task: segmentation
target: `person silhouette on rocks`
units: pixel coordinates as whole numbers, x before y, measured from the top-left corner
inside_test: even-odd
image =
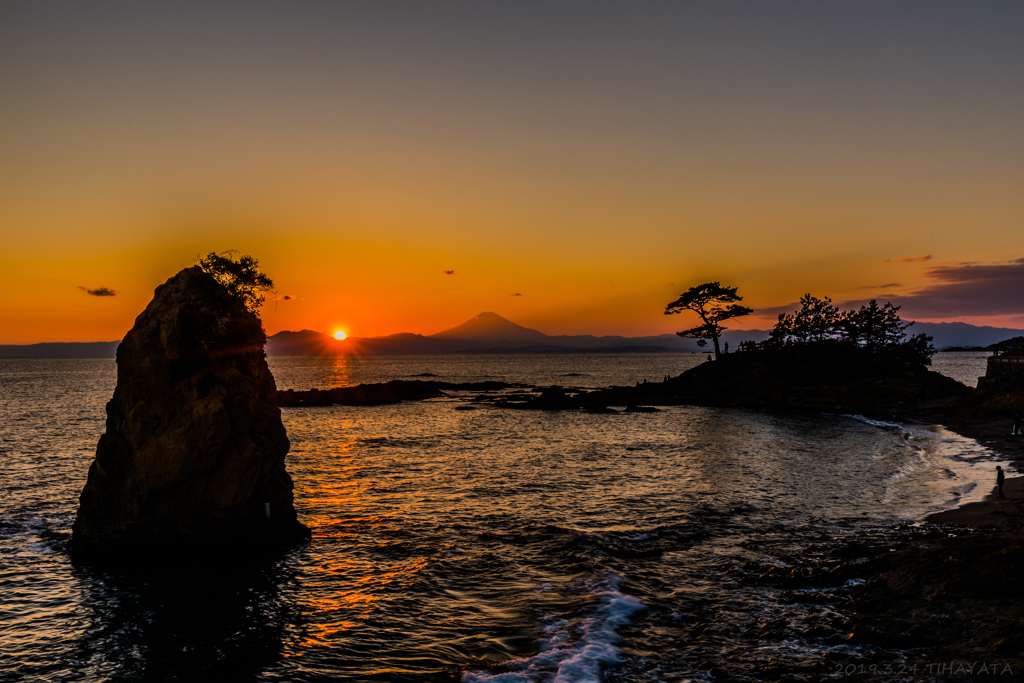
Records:
[[[1022,433],[1021,429],[1022,423],[1019,413],[1015,413],[1013,425],[1011,433],[1013,435],[1021,435]]]
[[[996,466],[997,474],[997,498],[1001,499],[1005,498],[1003,491],[1003,487],[1005,479],[1004,473],[1000,466]]]

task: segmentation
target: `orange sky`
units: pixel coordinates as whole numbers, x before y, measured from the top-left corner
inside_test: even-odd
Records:
[[[974,7],[928,3],[685,7],[674,4],[534,4],[457,6],[333,4],[286,7],[272,5],[64,8],[27,3],[0,7],[0,288],[0,344],[121,338],[160,283],[207,251],[233,249],[256,256],[287,299],[269,303],[262,314],[268,332],[306,328],[368,337],[405,331],[433,334],[487,310],[550,334],[656,334],[679,330],[688,321],[661,315],[665,305],[690,285],[713,279],[738,286],[746,304],[761,311],[791,303],[807,291],[842,303],[881,295],[903,304],[909,318],[1024,327],[1024,308],[998,293],[1019,287],[1024,266],[1024,128],[1021,124],[1024,10],[1015,2]],[[769,327],[776,313],[743,319],[741,327]],[[89,295],[104,286],[116,296]]]

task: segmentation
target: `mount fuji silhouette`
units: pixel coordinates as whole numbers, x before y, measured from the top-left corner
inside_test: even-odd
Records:
[[[297,332],[283,331],[269,337],[266,350],[269,355],[415,354],[478,353],[617,353],[699,351],[694,341],[682,339],[672,334],[631,338],[619,336],[564,335],[554,336],[516,324],[493,312],[484,312],[457,326],[429,336],[407,333],[367,338],[351,337],[340,341],[325,333],[306,330]],[[739,339],[752,338],[751,332],[735,331]],[[755,331],[753,337],[761,339]]]
[[[464,323],[452,328],[430,336],[434,339],[444,339],[482,341],[528,341],[534,343],[544,343],[551,339],[548,335],[533,329],[527,328],[514,323],[493,312],[483,312]]]

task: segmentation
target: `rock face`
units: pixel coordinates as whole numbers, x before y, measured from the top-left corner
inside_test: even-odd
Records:
[[[265,336],[259,319],[199,267],[185,269],[156,289],[154,297],[117,350],[118,378],[114,396],[107,406],[106,433],[100,438],[73,528],[72,549],[83,552],[125,549],[171,547],[186,544],[214,546],[290,542],[310,537],[307,529],[298,522],[293,503],[293,485],[283,462],[290,446],[276,401],[276,386],[263,351]]]

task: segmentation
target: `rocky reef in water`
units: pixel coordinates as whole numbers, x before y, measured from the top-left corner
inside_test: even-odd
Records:
[[[374,406],[400,403],[404,401],[417,401],[446,396],[446,391],[480,391],[487,392],[526,386],[525,385],[494,381],[455,383],[436,381],[412,380],[393,380],[385,383],[362,384],[349,387],[326,389],[313,388],[307,391],[296,391],[291,389],[279,391],[277,395],[278,404],[282,407],[324,407],[336,405],[355,406]]]
[[[100,438],[73,528],[71,547],[77,553],[108,553],[189,545],[213,547],[259,547],[289,543],[309,538],[309,530],[298,521],[293,502],[293,485],[284,463],[290,446],[276,401],[277,389],[263,350],[265,335],[258,317],[198,266],[183,270],[156,289],[154,298],[137,319],[117,351],[117,386],[107,406],[106,432]]]

